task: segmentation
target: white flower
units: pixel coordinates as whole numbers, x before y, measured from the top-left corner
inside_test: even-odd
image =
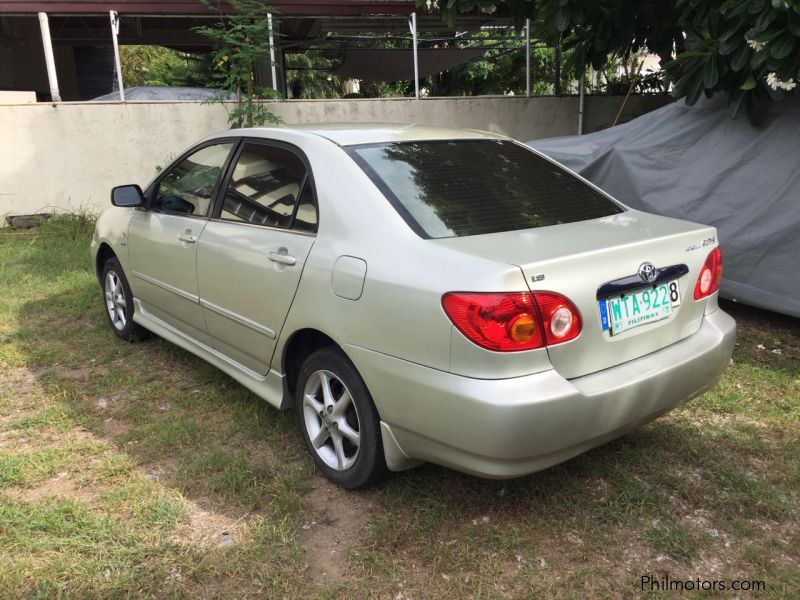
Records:
[[[795,88],[797,84],[796,84],[792,78],[785,81],[779,79],[775,73],[772,72],[767,75],[766,79],[767,85],[771,88],[776,91],[780,89],[787,91],[790,91]]]
[[[764,44],[755,40],[748,40],[747,42],[749,47],[756,51],[757,52],[763,49],[764,48]]]
[[[773,89],[773,90],[777,90],[779,81],[775,73],[773,71],[767,75],[766,79],[767,85]]]

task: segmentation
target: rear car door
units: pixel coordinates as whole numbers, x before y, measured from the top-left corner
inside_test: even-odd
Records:
[[[278,337],[294,297],[306,259],[315,239],[317,227],[317,207],[310,168],[303,154],[291,145],[259,140],[244,140],[229,169],[212,216],[198,243],[197,268],[200,302],[207,327],[216,349],[240,365],[259,374],[267,374]]]
[[[141,309],[207,346],[210,342],[199,301],[196,272],[197,242],[207,224],[213,199],[216,195],[224,169],[235,145],[234,139],[209,143],[193,149],[173,164],[147,191],[149,209],[136,211],[130,222],[128,234],[129,259],[135,297],[139,300]]]

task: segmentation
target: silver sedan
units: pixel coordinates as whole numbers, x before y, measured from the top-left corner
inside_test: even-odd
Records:
[[[160,173],[144,190],[133,184],[114,188],[111,207],[99,218],[91,249],[111,328],[123,340],[138,340],[152,332],[202,357],[278,408],[295,410],[305,445],[322,473],[347,489],[373,484],[389,473],[429,461],[480,476],[502,478],[524,475],[554,465],[636,428],[713,386],[731,358],[736,323],[717,306],[723,262],[715,228],[634,211],[546,157],[508,138],[483,132],[396,125],[326,125],[233,130],[203,139]]]

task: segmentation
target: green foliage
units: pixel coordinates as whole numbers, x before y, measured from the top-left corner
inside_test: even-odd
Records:
[[[121,62],[123,79],[127,87],[140,86],[177,86],[200,87],[218,87],[219,74],[215,73],[210,55],[187,53],[159,46],[129,45],[120,47]]]
[[[341,97],[342,89],[342,80],[328,71],[335,67],[335,61],[325,56],[322,51],[312,48],[303,53],[286,53],[287,86],[291,93],[291,98],[316,98],[335,99]]]
[[[673,95],[692,104],[704,93],[709,97],[716,92],[728,93],[731,114],[736,116],[744,105],[751,120],[757,122],[772,101],[781,99],[800,77],[800,0],[445,0],[432,3],[446,22],[454,24],[458,12],[490,11],[500,5],[508,8],[519,28],[527,17],[532,19],[537,37],[547,40],[562,40],[565,48],[574,50],[573,60],[602,70],[611,60],[645,50],[657,54],[674,82]],[[427,5],[424,0],[417,0],[417,6]]]
[[[280,122],[280,118],[267,109],[263,101],[277,97],[275,91],[259,84],[256,75],[257,67],[262,66],[270,51],[270,27],[268,15],[275,10],[257,0],[228,0],[224,3],[233,10],[229,13],[223,13],[220,1],[202,0],[209,8],[219,13],[219,18],[214,24],[197,27],[195,31],[213,41],[217,47],[211,54],[213,65],[222,72],[220,87],[230,92],[235,98],[235,107],[229,111],[229,123],[231,127],[251,127]],[[228,102],[227,98],[221,97],[214,102]]]
[[[537,12],[537,0],[432,0],[416,0],[416,7],[421,8],[431,7],[439,11],[448,27],[455,27],[458,14],[477,11],[492,14],[498,5],[507,5],[519,25],[526,18],[535,19]]]
[[[794,0],[676,0],[676,6],[681,11],[679,19],[687,34],[687,50],[665,65],[675,83],[673,94],[678,98],[685,97],[688,104],[695,103],[704,92],[709,97],[715,92],[727,92],[731,115],[735,115],[744,107],[752,122],[758,122],[766,111],[771,101],[783,99],[785,92],[794,88],[796,79],[800,78],[800,1]]]
[[[615,54],[625,56],[646,48],[664,58],[671,55],[674,44],[682,42],[681,30],[676,21],[674,2],[659,0],[438,0],[432,3],[441,13],[446,22],[454,24],[458,12],[471,12],[475,10],[491,13],[496,7],[505,6],[511,14],[517,27],[522,27],[526,19],[531,19],[536,37],[551,43],[564,40],[566,48],[576,48],[576,62],[583,60],[599,71],[606,63],[609,56]],[[426,0],[416,0],[417,6],[427,6]]]
[[[624,57],[611,57],[601,71],[589,71],[587,75],[586,88],[587,93],[596,94],[609,94],[626,95],[629,91],[641,94],[663,94],[668,92],[669,84],[666,74],[662,69],[653,70],[644,68],[646,56],[643,52]]]
[[[526,85],[525,58],[525,36],[512,34],[502,48],[487,50],[481,58],[452,68],[432,78],[431,94],[437,96],[484,95],[497,95],[509,93],[524,94]],[[554,94],[555,49],[536,44],[531,49],[531,70],[532,74],[531,89],[532,94]],[[561,76],[561,89],[566,89],[574,79],[574,70],[562,67]],[[477,41],[490,34],[482,33],[469,39]],[[571,53],[567,53],[563,58],[568,59]]]
[[[358,94],[350,95],[346,97],[374,98],[401,97],[414,95],[414,85],[413,80],[401,80],[392,82],[370,81],[360,81],[360,90]]]

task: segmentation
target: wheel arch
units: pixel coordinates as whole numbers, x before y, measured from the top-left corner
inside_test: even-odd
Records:
[[[314,328],[303,328],[293,332],[284,346],[281,361],[282,370],[284,374],[284,392],[285,400],[283,404],[287,407],[293,405],[298,375],[303,363],[313,352],[326,347],[334,347],[344,351],[340,344],[324,332]]]
[[[117,257],[116,253],[113,250],[110,245],[103,241],[99,246],[97,251],[95,265],[96,275],[99,283],[102,276],[103,267],[108,260],[113,257]]]

